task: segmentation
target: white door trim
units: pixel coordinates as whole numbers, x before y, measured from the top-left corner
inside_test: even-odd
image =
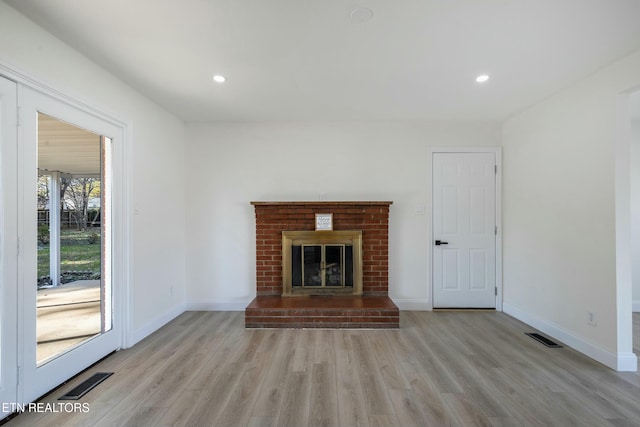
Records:
[[[18,349],[16,344],[18,340],[18,314],[17,310],[18,274],[17,266],[18,248],[18,235],[15,225],[17,221],[17,211],[15,202],[17,198],[17,164],[15,160],[17,152],[17,84],[9,79],[0,78],[0,284],[0,348],[2,352],[0,359],[0,403],[8,404],[17,403],[17,392],[18,372],[15,368],[18,364]],[[0,408],[0,420],[9,415],[7,408]]]
[[[428,148],[429,158],[429,166],[431,170],[429,177],[428,189],[430,208],[429,241],[427,257],[428,275],[428,285],[430,298],[429,305],[429,309],[433,310],[433,246],[432,242],[434,241],[432,220],[433,216],[433,158],[435,153],[494,153],[496,162],[497,170],[495,184],[495,201],[496,205],[495,208],[497,232],[496,237],[496,255],[495,259],[496,265],[496,284],[497,290],[495,311],[502,311],[503,292],[502,275],[502,165],[502,147],[449,147],[445,146],[441,147],[436,146]]]

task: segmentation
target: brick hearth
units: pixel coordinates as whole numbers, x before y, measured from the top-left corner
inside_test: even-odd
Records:
[[[306,327],[357,328],[399,328],[399,310],[388,297],[388,236],[389,208],[392,202],[367,201],[357,202],[321,202],[252,202],[255,208],[256,218],[256,298],[247,308],[245,314],[245,327],[280,327],[296,328]],[[333,230],[362,230],[362,296],[306,297],[281,297],[283,288],[282,265],[282,231],[294,231],[315,230],[315,213],[333,213]]]
[[[247,328],[398,328],[399,316],[398,307],[387,297],[374,296],[364,297],[342,296],[325,297],[321,296],[287,297],[271,296],[258,297],[246,308],[245,317],[245,324]]]

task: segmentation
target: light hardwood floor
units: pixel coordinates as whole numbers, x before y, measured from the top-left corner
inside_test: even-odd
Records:
[[[115,374],[80,400],[90,404],[89,413],[59,414],[25,413],[11,420],[6,426],[191,426],[595,426],[640,426],[640,376],[635,373],[617,373],[568,348],[548,349],[523,334],[533,329],[501,312],[402,312],[400,330],[244,330],[242,312],[187,312],[131,349],[118,352],[43,399],[50,403],[97,371],[111,371]],[[640,326],[640,317],[634,315],[635,326]]]

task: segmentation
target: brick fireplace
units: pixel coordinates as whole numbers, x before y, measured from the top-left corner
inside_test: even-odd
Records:
[[[381,328],[397,328],[399,324],[399,310],[388,296],[388,232],[390,201],[365,201],[339,202],[319,201],[315,202],[253,202],[256,218],[256,298],[245,310],[245,323],[247,328],[276,327]],[[284,286],[288,263],[283,261],[283,232],[302,232],[306,236],[313,236],[316,225],[316,217],[319,213],[332,215],[333,230],[339,232],[354,231],[361,235],[361,288],[361,295],[335,295],[317,294],[312,291],[292,296]],[[326,241],[327,231],[315,231]]]

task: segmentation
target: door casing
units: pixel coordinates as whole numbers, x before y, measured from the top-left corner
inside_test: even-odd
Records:
[[[17,212],[15,202],[17,198],[17,163],[15,159],[17,155],[17,83],[0,76],[0,258],[0,352],[0,404],[10,405],[17,403],[17,387],[18,371],[13,368],[18,366],[17,331],[18,318],[17,309],[17,254],[18,248],[17,231],[15,227],[17,220]],[[0,420],[8,415],[4,408],[0,408]]]

